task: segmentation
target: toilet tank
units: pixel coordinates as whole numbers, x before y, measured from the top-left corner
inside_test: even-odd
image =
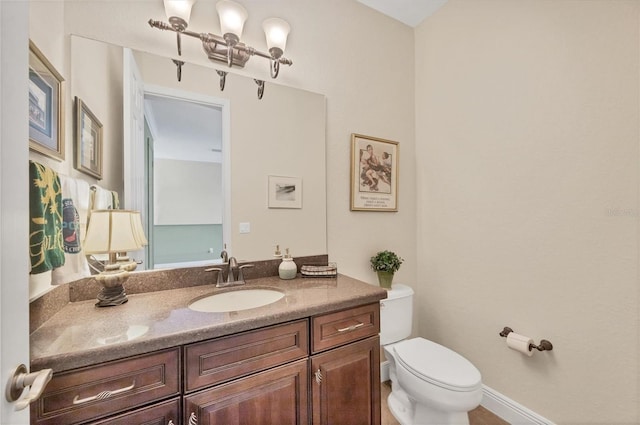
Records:
[[[380,300],[380,344],[384,345],[400,341],[406,338],[411,334],[413,313],[412,310],[412,302],[414,291],[408,286],[400,284],[394,284],[391,290],[387,290],[387,299]]]

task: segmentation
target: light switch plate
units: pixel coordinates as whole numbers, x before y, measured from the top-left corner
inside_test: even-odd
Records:
[[[244,233],[250,233],[250,223],[248,222],[241,222],[243,223],[239,223],[239,233],[243,234]]]

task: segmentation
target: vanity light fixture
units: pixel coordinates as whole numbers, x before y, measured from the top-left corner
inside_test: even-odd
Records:
[[[135,270],[137,264],[126,256],[126,252],[139,250],[149,243],[144,234],[140,213],[136,211],[124,210],[92,210],[90,216],[86,236],[83,242],[83,250],[85,254],[109,254],[109,259],[102,272],[94,277],[102,286],[96,306],[101,307],[120,305],[128,301],[123,285],[128,278],[128,272]]]
[[[228,0],[219,1],[216,6],[220,21],[222,36],[209,33],[197,33],[187,29],[189,22],[192,7],[196,0],[164,0],[165,10],[169,23],[149,19],[149,26],[164,30],[174,31],[177,35],[177,41],[178,55],[181,55],[181,34],[200,39],[204,50],[210,60],[224,62],[230,67],[234,66],[243,67],[251,56],[258,56],[270,60],[270,76],[276,79],[279,73],[280,65],[292,65],[292,61],[283,56],[290,27],[288,23],[279,18],[272,18],[265,20],[263,24],[269,53],[262,52],[241,42],[241,37],[244,24],[248,16],[247,10],[241,5],[235,2]],[[225,83],[221,82],[221,87]]]

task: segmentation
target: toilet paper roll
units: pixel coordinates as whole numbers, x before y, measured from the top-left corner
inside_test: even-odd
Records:
[[[530,344],[534,344],[532,339],[528,337],[518,334],[514,332],[510,332],[507,336],[507,346],[512,349],[528,356],[533,356],[533,351],[529,349]]]

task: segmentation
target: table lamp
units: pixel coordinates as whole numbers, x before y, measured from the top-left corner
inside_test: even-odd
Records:
[[[147,243],[141,220],[141,215],[138,211],[122,210],[92,210],[90,216],[86,236],[83,243],[83,250],[85,254],[109,254],[109,259],[102,272],[95,276],[96,280],[103,286],[98,296],[96,306],[103,307],[120,305],[128,301],[123,284],[128,278],[129,271],[135,270],[137,264],[126,256],[127,251],[141,250]]]

